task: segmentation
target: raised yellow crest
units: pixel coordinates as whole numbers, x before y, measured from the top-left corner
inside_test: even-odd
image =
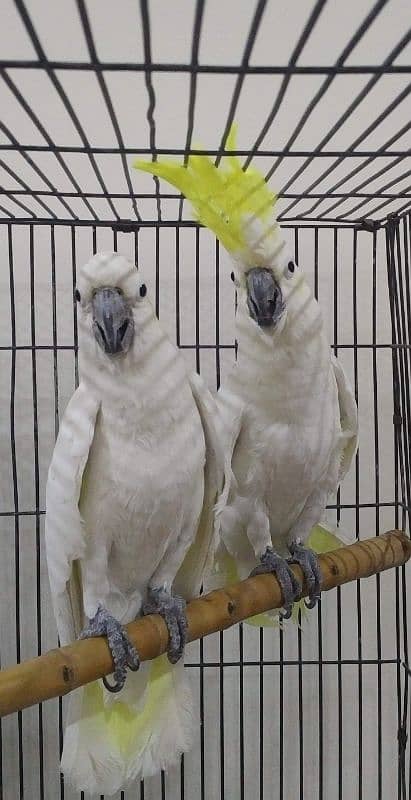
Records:
[[[218,168],[207,155],[189,155],[186,166],[172,159],[166,159],[149,162],[138,160],[133,164],[134,168],[143,170],[166,180],[180,191],[190,202],[194,210],[196,218],[201,224],[212,230],[224,247],[232,254],[240,253],[248,247],[245,232],[245,220],[256,219],[268,227],[273,215],[275,196],[268,186],[261,172],[250,166],[244,171],[237,156],[223,156]],[[233,123],[226,144],[226,150],[236,151],[236,127]]]

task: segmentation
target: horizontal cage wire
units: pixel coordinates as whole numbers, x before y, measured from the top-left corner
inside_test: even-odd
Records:
[[[33,0],[5,0],[1,32],[0,245],[2,253],[0,335],[0,504],[1,668],[31,658],[57,645],[44,552],[45,481],[59,423],[78,380],[76,307],[72,303],[77,270],[94,251],[116,249],[137,261],[143,273],[158,317],[191,366],[214,389],[223,383],[236,352],[230,258],[209,232],[199,227],[182,195],[132,167],[133,159],[169,156],[185,162],[192,153],[208,154],[218,165],[224,155],[231,123],[238,122],[238,158],[262,171],[277,195],[278,217],[323,311],[330,344],[354,385],[360,420],[360,451],[328,514],[362,540],[396,527],[411,530],[411,307],[410,268],[411,246],[409,5],[405,0],[348,0],[305,0],[280,5],[273,0],[196,0],[103,2],[79,0],[52,5]],[[306,622],[280,630],[244,624],[187,646],[186,665],[200,717],[197,740],[178,767],[116,794],[114,800],[286,800],[411,799],[407,572],[404,567],[328,592]],[[58,774],[67,699],[58,699],[21,711],[0,721],[0,800],[86,800]]]
[[[182,46],[172,45],[159,0],[132,5],[124,0],[113,27],[109,5],[77,0],[51,12],[18,0],[5,3],[4,42],[0,61],[2,113],[0,150],[2,177],[0,211],[6,219],[100,223],[107,220],[170,223],[191,218],[177,192],[163,192],[157,181],[131,170],[132,156],[175,155],[186,159],[190,153],[206,153],[220,162],[233,119],[239,122],[241,145],[236,152],[246,166],[253,161],[274,182],[279,199],[279,218],[285,221],[345,222],[384,221],[390,213],[400,214],[410,208],[411,192],[409,181],[410,43],[409,10],[404,0],[353,3],[349,15],[332,0],[302,1],[297,25],[273,2],[239,3],[238,32],[232,30],[233,3],[177,2],[174,12]],[[62,23],[72,35],[63,42],[59,33]],[[207,99],[213,95],[217,101],[211,118]],[[232,36],[220,38],[225,25]]]

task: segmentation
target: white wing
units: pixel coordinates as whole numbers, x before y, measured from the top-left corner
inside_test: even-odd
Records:
[[[332,358],[332,364],[337,384],[342,436],[343,437],[341,462],[338,479],[338,484],[342,482],[350,467],[357,450],[358,444],[358,413],[353,390],[349,382],[341,364],[333,355]]]
[[[221,427],[221,437],[224,449],[231,463],[234,451],[236,446],[243,422],[244,404],[238,395],[227,387],[223,387],[218,392],[216,396],[219,423]]]
[[[218,417],[218,412],[215,400],[201,378],[196,373],[188,376],[193,395],[202,423],[206,447],[206,458],[204,470],[204,493],[203,506],[195,539],[189,549],[177,575],[174,584],[176,591],[188,599],[198,595],[207,572],[211,569],[218,538],[218,510],[216,511],[216,504],[224,503],[226,494],[230,488],[231,470],[228,463],[224,461],[224,452],[221,439],[221,428]]]
[[[79,502],[83,481],[83,476],[93,438],[99,404],[86,389],[81,383],[67,406],[61,423],[49,470],[46,491],[46,512],[45,533],[46,551],[49,575],[54,611],[61,644],[67,644],[78,636],[83,624],[81,588],[79,571],[73,563],[83,556],[85,547],[84,529],[79,510]]]

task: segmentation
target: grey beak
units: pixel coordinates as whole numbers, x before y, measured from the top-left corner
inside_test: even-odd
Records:
[[[247,294],[247,302],[250,315],[257,323],[261,327],[274,327],[282,315],[285,307],[280,286],[277,284],[271,271],[264,268],[254,268],[248,271],[246,278]]]
[[[115,355],[127,352],[132,342],[134,334],[134,321],[131,310],[123,296],[116,288],[109,287],[99,289],[95,292],[92,300],[93,322],[93,332],[98,343],[104,352],[110,355]]]

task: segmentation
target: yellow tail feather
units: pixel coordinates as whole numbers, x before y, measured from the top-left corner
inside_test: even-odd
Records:
[[[152,662],[143,709],[137,711],[123,702],[117,701],[109,705],[104,705],[104,692],[101,682],[97,681],[87,685],[84,692],[83,707],[83,713],[88,716],[101,717],[101,725],[104,725],[107,736],[124,758],[132,751],[137,740],[144,737],[144,730],[152,727],[153,717],[161,715],[161,710],[172,689],[173,676],[167,656],[161,656]]]

